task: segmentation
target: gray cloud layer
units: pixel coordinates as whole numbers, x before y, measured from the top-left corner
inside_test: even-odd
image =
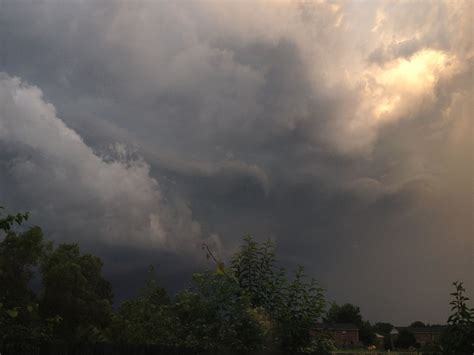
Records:
[[[187,2],[28,2],[2,1],[0,7],[0,202],[12,208],[28,208],[56,240],[80,240],[112,262],[111,272],[116,279],[149,262],[159,262],[168,278],[183,273],[183,264],[194,267],[202,239],[210,241],[226,256],[245,233],[276,238],[286,264],[303,263],[321,281],[333,299],[358,303],[369,319],[408,322],[416,318],[434,322],[445,321],[449,282],[463,278],[473,289],[472,160],[472,3],[468,1],[412,3],[310,2],[247,3]]]

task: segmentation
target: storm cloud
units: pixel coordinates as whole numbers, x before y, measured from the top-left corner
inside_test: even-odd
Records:
[[[398,2],[335,2],[315,1],[248,2],[52,1],[0,1],[0,203],[11,209],[31,209],[34,223],[41,223],[48,235],[56,241],[77,241],[105,258],[119,294],[137,286],[130,275],[144,271],[148,263],[155,263],[168,287],[185,282],[184,271],[203,267],[200,243],[209,242],[224,258],[235,249],[244,234],[275,238],[285,265],[303,264],[327,289],[329,299],[359,304],[368,319],[406,323],[416,319],[438,323],[446,320],[450,282],[461,278],[473,290],[473,163],[472,100],[473,90],[472,1]]]

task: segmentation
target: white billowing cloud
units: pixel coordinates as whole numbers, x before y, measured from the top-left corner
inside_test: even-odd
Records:
[[[20,79],[1,74],[0,79],[0,145],[6,152],[13,151],[14,156],[0,157],[2,178],[12,178],[18,189],[15,196],[32,207],[33,212],[46,213],[48,218],[53,218],[52,224],[67,226],[66,230],[58,229],[58,233],[68,232],[76,228],[75,233],[90,233],[87,238],[98,238],[104,242],[127,245],[165,247],[186,249],[186,245],[194,245],[200,236],[200,225],[193,220],[190,208],[183,201],[165,202],[156,179],[151,177],[149,165],[142,159],[128,160],[124,146],[116,145],[113,152],[118,158],[114,160],[101,158],[71,129],[57,116],[54,106],[44,101],[41,90],[37,87],[22,83]]]

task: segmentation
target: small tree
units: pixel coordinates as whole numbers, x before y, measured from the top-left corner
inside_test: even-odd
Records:
[[[456,291],[450,294],[455,298],[450,302],[452,314],[448,317],[448,324],[455,326],[463,327],[472,325],[473,321],[474,321],[473,316],[474,318],[473,310],[468,307],[466,302],[470,299],[464,295],[466,290],[465,289],[462,282],[457,281],[453,283]]]
[[[313,279],[307,279],[301,266],[296,271],[293,280],[282,288],[281,299],[276,312],[277,328],[277,335],[281,342],[282,348],[291,351],[312,351],[312,347],[318,347],[316,339],[312,339],[311,332],[320,317],[325,306],[325,302],[322,290]],[[320,339],[325,341],[327,339]]]
[[[322,313],[325,306],[323,291],[314,280],[307,277],[304,273],[304,269],[299,267],[291,280],[288,279],[285,270],[277,267],[274,242],[268,240],[263,243],[258,243],[250,236],[245,236],[243,244],[239,250],[231,259],[231,266],[228,270],[212,254],[209,248],[205,247],[208,257],[213,259],[217,264],[218,271],[235,282],[242,297],[248,299],[251,312],[256,315],[263,330],[267,347],[280,347],[288,351],[310,351],[330,342],[330,340],[312,336],[312,330]]]
[[[465,294],[465,290],[463,282],[457,281],[453,283],[455,290],[451,295],[454,299],[450,302],[452,314],[448,317],[448,326],[441,338],[441,344],[444,354],[449,355],[470,355],[474,353],[474,310],[468,307],[467,302],[469,299]]]
[[[231,260],[231,272],[238,282],[241,289],[248,293],[252,307],[262,307],[268,310],[272,310],[277,302],[279,297],[278,290],[281,285],[282,279],[278,277],[275,265],[275,245],[270,239],[261,244],[254,241],[252,237],[249,235],[244,238],[244,242],[239,251],[235,253]]]
[[[178,337],[181,341],[181,345],[198,350],[225,351],[234,350],[246,352],[260,349],[263,345],[263,330],[255,313],[252,309],[249,297],[239,286],[236,280],[225,270],[219,269],[215,272],[208,272],[193,275],[193,287],[179,293],[176,298],[173,309],[178,321],[176,330]]]

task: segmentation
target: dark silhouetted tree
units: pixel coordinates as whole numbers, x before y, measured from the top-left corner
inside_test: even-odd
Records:
[[[419,345],[416,340],[414,334],[405,329],[401,330],[395,343],[395,347],[401,349],[407,349],[411,347],[419,347]]]
[[[231,350],[246,351],[256,350],[263,346],[263,330],[259,323],[258,316],[251,306],[250,300],[246,293],[239,286],[237,280],[221,269],[214,272],[208,272],[193,275],[193,287],[177,294],[173,309],[178,320],[178,325],[176,329],[177,337],[182,340],[182,345],[188,347],[199,350],[227,351]]]
[[[151,267],[146,285],[137,298],[126,301],[120,306],[114,320],[110,330],[112,339],[118,343],[174,346],[180,342],[176,336],[175,318],[172,309],[171,301],[165,290],[158,286],[153,270]]]
[[[49,246],[43,239],[43,233],[39,227],[33,227],[21,232],[15,232],[14,225],[19,226],[29,218],[27,213],[19,213],[14,215],[0,216],[0,237],[4,237],[0,242],[0,343],[20,343],[22,351],[28,351],[31,344],[36,343],[50,339],[53,327],[58,322],[57,318],[41,319],[38,312],[38,300],[36,295],[29,286],[35,275],[34,270],[39,264]]]
[[[389,323],[379,322],[374,324],[374,330],[378,333],[382,335],[389,335],[392,330],[394,327],[393,325]]]
[[[351,323],[359,326],[362,322],[362,317],[360,313],[360,308],[354,305],[348,303],[341,306],[337,304],[333,302],[327,313],[324,319],[326,323]]]
[[[110,284],[101,276],[102,264],[101,258],[88,254],[81,254],[79,246],[75,244],[61,244],[45,258],[41,265],[42,280],[43,286],[40,307],[41,312],[44,317],[60,316],[62,320],[61,326],[56,335],[58,339],[70,342],[96,342],[105,340],[104,329],[109,326],[112,315],[112,302],[113,296]]]

